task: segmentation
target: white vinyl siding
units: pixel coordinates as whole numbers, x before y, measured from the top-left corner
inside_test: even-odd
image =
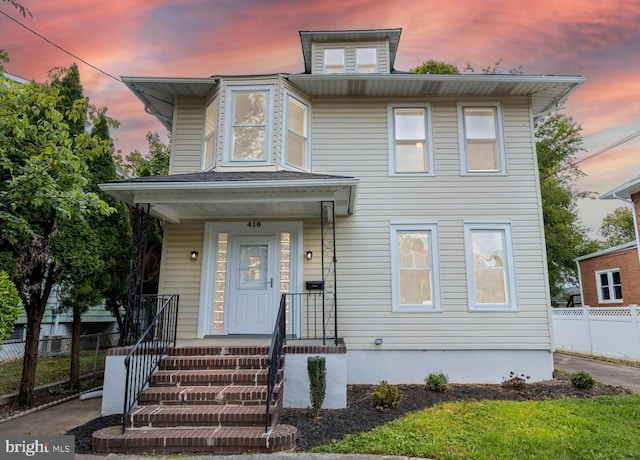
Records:
[[[202,167],[202,154],[204,107],[204,100],[201,98],[178,98],[175,103],[173,127],[171,142],[172,146],[171,151],[169,170],[169,174],[174,174],[191,173],[200,171]]]
[[[620,277],[620,272],[618,268],[604,270],[595,272],[598,294],[598,299],[599,303],[619,303],[623,302],[621,278]]]
[[[433,175],[433,153],[431,111],[429,104],[389,104],[388,110],[389,160],[389,175],[395,175]]]
[[[461,174],[505,174],[505,157],[504,138],[502,124],[502,116],[500,104],[494,103],[490,104],[478,103],[459,103],[458,107],[461,159]]]
[[[394,311],[435,311],[440,310],[440,298],[439,267],[437,251],[437,232],[436,225],[430,223],[400,222],[392,221],[391,226],[391,262],[392,284],[392,307]]]
[[[364,41],[362,42],[341,42],[329,43],[317,42],[312,44],[312,74],[319,74],[327,73],[325,66],[325,49],[340,49],[344,50],[344,69],[341,73],[353,74],[358,73],[358,66],[357,57],[358,49],[376,49],[376,73],[389,74],[390,70],[388,44],[386,41],[374,41],[370,42]]]
[[[510,224],[506,223],[482,222],[467,222],[464,227],[465,235],[465,246],[469,309],[484,310],[501,309],[512,310],[517,309],[516,296],[516,285]]]

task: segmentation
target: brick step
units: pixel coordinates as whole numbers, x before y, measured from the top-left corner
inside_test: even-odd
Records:
[[[183,346],[181,347],[170,347],[167,351],[168,356],[206,356],[217,355],[221,356],[236,355],[267,355],[269,351],[269,346]]]
[[[244,405],[264,405],[266,402],[267,386],[228,385],[226,386],[200,386],[178,387],[150,387],[143,391],[140,396],[138,401],[140,405],[149,405],[153,404],[168,405],[174,404],[193,405],[239,404]],[[275,389],[273,399],[277,401],[281,388],[281,384],[277,384]]]
[[[122,434],[120,427],[110,427],[94,432],[93,437],[93,448],[95,453],[127,453],[132,454],[153,452],[157,454],[185,453],[230,454],[240,454],[248,452],[257,453],[267,453],[292,450],[295,446],[297,431],[295,427],[287,425],[276,425],[267,436],[264,432],[264,428],[254,427],[160,428],[152,429],[131,429]]]
[[[129,416],[129,429],[169,427],[183,427],[190,426],[194,427],[215,426],[248,426],[265,427],[265,406],[219,405],[164,406],[160,405],[151,405],[137,407]],[[281,408],[272,406],[271,411],[271,418],[269,425],[278,418]]]
[[[266,385],[268,378],[268,371],[259,369],[224,369],[220,370],[202,369],[194,370],[164,370],[158,371],[152,375],[150,382],[150,386],[206,386],[227,385],[231,384],[240,385]]]
[[[159,370],[213,369],[211,370],[222,369],[268,369],[268,359],[266,355],[242,355],[208,356],[204,355],[184,356],[169,355],[164,357],[161,361],[159,366]]]

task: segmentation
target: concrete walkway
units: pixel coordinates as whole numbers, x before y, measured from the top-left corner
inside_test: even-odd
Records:
[[[588,372],[596,381],[610,385],[626,388],[636,393],[640,393],[640,367],[633,367],[587,358],[555,352],[554,355],[554,368],[569,373],[574,373],[580,371]]]
[[[0,435],[19,434],[28,435],[47,434],[58,435],[63,434],[71,429],[84,424],[100,416],[101,398],[81,400],[77,397],[69,401],[32,412],[0,423]],[[559,353],[554,353],[554,368],[569,373],[580,371],[585,371],[591,374],[595,380],[607,384],[627,388],[640,394],[640,367],[637,368]],[[294,453],[271,454],[230,456],[224,456],[224,460],[338,460],[406,460],[407,457],[378,456],[372,455],[345,455]],[[148,460],[149,456],[135,456],[111,454],[107,455],[94,455],[76,454],[76,460]],[[180,456],[181,460],[212,458],[212,456],[202,456],[186,457]]]

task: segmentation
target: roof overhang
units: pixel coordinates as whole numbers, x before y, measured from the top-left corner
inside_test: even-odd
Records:
[[[315,42],[320,43],[343,42],[351,42],[374,41],[387,40],[389,44],[389,60],[390,68],[393,69],[397,50],[402,30],[400,27],[393,29],[383,29],[349,30],[317,31],[299,31],[302,47],[305,70],[306,73],[311,73],[312,53],[312,44]]]
[[[603,194],[598,198],[603,199],[619,199],[624,201],[631,202],[631,196],[639,192],[640,192],[640,176],[635,178],[608,192]]]
[[[100,184],[100,188],[111,195],[124,201],[130,205],[149,205],[151,215],[161,220],[176,223],[189,219],[256,218],[314,218],[320,216],[320,201],[333,201],[335,216],[346,216],[355,213],[358,179],[350,177],[326,176],[287,180],[276,179],[256,180],[198,181],[197,177],[208,173],[189,175],[163,176],[116,181]],[[189,176],[190,181],[181,181],[184,176]]]
[[[574,261],[578,262],[596,257],[623,251],[631,249],[637,248],[637,242],[638,241],[634,240],[629,242],[609,248],[599,251],[581,256],[574,259]]]
[[[478,74],[466,74],[454,75],[432,74],[393,73],[389,74],[335,74],[331,75],[309,74],[286,75],[286,78],[299,89],[310,96],[317,97],[350,97],[354,96],[373,97],[418,97],[441,96],[480,96],[492,97],[525,95],[531,97],[533,113],[537,117],[555,109],[566,100],[568,96],[580,86],[586,79],[579,76],[545,76]]]

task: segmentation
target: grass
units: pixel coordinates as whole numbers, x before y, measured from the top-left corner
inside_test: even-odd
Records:
[[[437,460],[472,459],[640,459],[640,395],[602,396],[584,399],[563,399],[519,402],[509,401],[464,401],[440,404],[424,410],[415,412],[368,432],[348,436],[338,442],[315,448],[311,452],[348,453],[360,453],[432,458]]]
[[[59,356],[42,356],[38,358],[36,373],[36,386],[51,384],[69,379],[70,365],[70,355],[61,355]],[[0,363],[0,375],[2,375],[2,379],[0,379],[0,395],[5,395],[14,393],[18,391],[20,384],[23,360],[21,359]],[[90,350],[80,352],[80,375],[92,372],[95,358],[95,351]],[[103,370],[105,361],[105,350],[99,351],[97,363],[97,370]]]

